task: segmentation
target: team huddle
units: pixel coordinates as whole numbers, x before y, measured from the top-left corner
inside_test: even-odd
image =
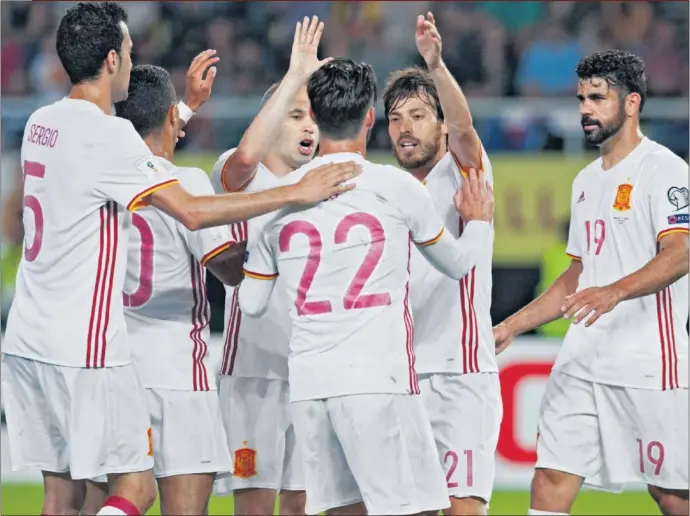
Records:
[[[600,148],[601,157],[582,170],[573,183],[568,249],[572,264],[540,298],[492,328],[493,174],[463,94],[442,60],[442,41],[431,13],[417,18],[414,39],[427,68],[410,67],[391,74],[381,97],[397,167],[372,163],[365,158],[379,92],[371,66],[343,58],[318,60],[317,53],[324,26],[316,17],[297,23],[288,73],[265,93],[261,109],[236,147],[221,154],[211,173],[173,165],[175,147],[184,126],[210,95],[219,58],[210,49],[190,63],[184,101],[179,103],[169,74],[162,67],[132,64],[126,13],[116,4],[105,2],[73,6],[63,17],[57,30],[57,53],[73,85],[71,95],[30,115],[23,140],[25,246],[2,352],[2,378],[13,469],[41,469],[46,487],[42,514],[144,515],[159,494],[163,514],[207,514],[210,495],[234,495],[235,514],[272,514],[278,501],[281,514],[486,514],[491,498],[502,405],[496,357],[516,336],[563,316],[572,321],[542,401],[529,514],[568,514],[583,483],[616,492],[630,482],[644,482],[663,514],[688,514],[688,165],[639,131],[639,117],[647,95],[644,65],[634,54],[612,50],[589,55],[577,65],[577,93],[585,139]],[[217,378],[208,361],[210,310],[205,287],[207,269],[226,285],[224,347]]]

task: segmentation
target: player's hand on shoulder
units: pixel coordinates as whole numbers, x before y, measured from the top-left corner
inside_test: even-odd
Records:
[[[510,330],[506,324],[502,323],[493,328],[493,335],[495,342],[495,351],[497,355],[506,349],[511,343],[515,336]]]
[[[210,99],[211,93],[217,70],[214,65],[220,60],[216,55],[216,50],[209,49],[198,54],[192,61],[186,75],[186,86],[184,99],[184,103],[190,108],[195,111]]]
[[[436,27],[435,19],[430,10],[425,17],[422,15],[417,16],[415,39],[416,45],[419,52],[423,58],[429,70],[432,71],[440,65],[442,61],[441,57],[442,53],[442,42],[441,37]]]
[[[320,166],[309,171],[299,182],[294,185],[293,199],[295,204],[302,205],[310,205],[315,204],[336,195],[352,190],[356,186],[352,183],[348,184],[343,184],[347,181],[355,177],[361,173],[361,166],[354,162],[345,162],[341,163],[333,163]]]
[[[464,221],[468,222],[473,220],[489,222],[493,220],[494,208],[494,199],[493,190],[489,182],[485,180],[483,171],[478,172],[474,169],[471,169],[468,177],[463,180],[461,188],[456,193],[454,197],[455,206],[459,214]]]
[[[297,22],[293,43],[291,56],[288,73],[296,75],[306,82],[313,72],[332,60],[332,58],[327,58],[320,61],[317,56],[319,43],[324,29],[324,23],[319,21],[318,17],[314,16],[310,19],[305,16],[303,22]]]

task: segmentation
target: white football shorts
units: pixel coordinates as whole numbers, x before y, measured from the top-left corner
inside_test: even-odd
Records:
[[[214,491],[216,495],[223,496],[231,494],[233,490],[253,488],[300,491],[304,489],[303,473],[296,445],[294,430],[288,402],[289,396],[289,387],[287,381],[277,379],[249,378],[222,375],[220,380],[219,389],[221,412],[227,437],[227,443],[234,460],[234,474],[230,477],[216,481]]]
[[[553,373],[548,381],[541,408],[538,433],[536,467],[562,471],[583,477],[587,486],[620,493],[627,483],[641,483],[669,489],[688,490],[688,388],[662,391],[628,388],[595,383],[561,373]]]
[[[460,498],[467,497],[478,497],[488,503],[491,497],[495,474],[495,455],[503,413],[499,378],[497,373],[449,374],[419,374],[419,385],[423,402],[430,419],[439,458],[445,472],[449,496]]]
[[[419,396],[398,394],[359,394],[321,400],[300,401],[291,403],[296,435],[302,447],[306,492],[306,514],[314,514],[363,501],[369,514],[415,514],[426,511],[438,511],[449,507],[449,499],[443,471],[439,463],[429,420]]]
[[[156,389],[146,389],[146,395],[151,421],[154,455],[154,473],[157,478],[191,474],[214,473],[227,476],[232,470],[232,463],[222,419],[217,391],[191,391]]]
[[[108,474],[146,471],[153,467],[153,448],[149,416],[144,389],[132,365],[94,369],[60,366],[9,355],[2,355],[2,387],[13,470],[33,469],[57,473],[69,472],[74,479],[92,479]]]

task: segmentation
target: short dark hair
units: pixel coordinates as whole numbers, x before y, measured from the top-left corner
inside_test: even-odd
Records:
[[[96,79],[99,75],[104,62],[109,52],[114,49],[120,56],[124,35],[119,22],[127,22],[127,14],[122,7],[112,2],[101,2],[85,3],[81,2],[67,10],[61,19],[57,30],[56,47],[57,53],[64,69],[73,85]]]
[[[575,69],[579,80],[586,80],[595,77],[603,79],[612,87],[624,94],[620,97],[626,96],[631,93],[636,93],[640,95],[640,112],[642,111],[647,95],[647,83],[644,64],[643,60],[634,54],[626,51],[613,49],[595,53],[581,59]]]
[[[395,108],[408,99],[415,96],[429,105],[436,113],[437,119],[444,122],[444,117],[437,89],[434,83],[433,79],[428,71],[416,66],[402,69],[391,73],[388,78],[383,95],[385,115],[388,120],[390,114]]]
[[[130,121],[143,139],[156,130],[161,128],[164,122],[171,104],[176,103],[176,92],[169,73],[161,67],[152,65],[138,65],[132,68],[127,99],[115,104],[116,115]]]
[[[312,74],[307,85],[307,91],[314,119],[322,135],[335,139],[342,140],[355,137],[359,131],[369,108],[375,104],[377,96],[377,88],[375,75],[371,65],[364,63],[358,63],[352,60],[343,58],[337,58],[323,66]]]
[[[280,81],[273,83],[266,91],[263,96],[261,100],[261,105],[263,106],[274,94],[280,85]]]

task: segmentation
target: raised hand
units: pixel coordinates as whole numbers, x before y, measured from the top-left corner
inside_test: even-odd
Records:
[[[194,112],[202,105],[209,100],[211,93],[217,70],[214,65],[220,60],[216,55],[216,50],[209,49],[198,54],[192,61],[186,75],[186,85],[184,101]]]
[[[324,23],[319,21],[318,16],[313,16],[310,21],[308,17],[304,17],[303,21],[296,24],[289,69],[289,73],[296,74],[306,81],[312,73],[325,64],[331,61],[333,58],[327,58],[319,61],[317,57],[318,47],[324,28]]]
[[[356,162],[345,162],[343,163],[329,164],[310,170],[294,187],[294,203],[301,205],[312,205],[342,193],[352,190],[356,186],[352,183],[348,184],[343,184],[347,181],[353,178],[361,173],[361,168]]]
[[[462,186],[456,193],[454,197],[455,206],[463,221],[468,222],[473,220],[477,220],[490,222],[493,218],[494,208],[494,199],[492,187],[484,178],[484,172],[480,171],[478,175],[475,169],[470,169],[469,176],[463,180]]]
[[[441,64],[442,46],[442,42],[441,37],[437,29],[433,14],[429,11],[426,16],[420,15],[417,18],[415,40],[418,51],[423,58],[429,70],[433,70]]]

